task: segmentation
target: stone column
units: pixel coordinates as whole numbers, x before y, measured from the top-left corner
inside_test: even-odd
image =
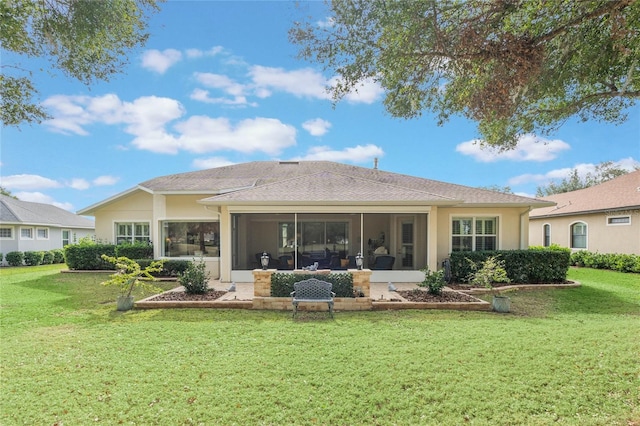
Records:
[[[273,269],[269,270],[256,269],[253,270],[254,282],[254,297],[271,297],[271,275],[277,270]]]
[[[362,291],[365,297],[370,297],[370,279],[372,272],[368,269],[359,270],[355,269],[349,269],[348,272],[352,274],[353,278],[353,285],[354,289],[358,286]]]

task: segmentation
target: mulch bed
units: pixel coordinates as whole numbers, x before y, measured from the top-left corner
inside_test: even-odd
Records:
[[[218,291],[210,290],[206,293],[202,294],[189,294],[183,291],[173,291],[160,294],[148,300],[150,301],[212,301],[217,299],[223,296],[227,291]]]
[[[397,291],[397,293],[407,300],[413,302],[429,302],[433,303],[438,302],[477,302],[478,300],[471,296],[461,293],[453,291],[444,291],[439,295],[433,295],[424,290],[404,290],[402,291]]]

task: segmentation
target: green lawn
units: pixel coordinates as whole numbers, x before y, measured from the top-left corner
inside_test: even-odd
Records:
[[[294,322],[288,312],[190,309],[115,312],[115,288],[99,286],[106,274],[59,274],[60,266],[0,269],[1,370],[0,425],[160,424],[164,425],[219,424],[290,424],[585,425],[640,425],[640,276],[587,269],[571,270],[570,278],[582,282],[582,288],[511,293],[512,313],[432,311],[338,312],[333,321],[323,313],[303,313]]]

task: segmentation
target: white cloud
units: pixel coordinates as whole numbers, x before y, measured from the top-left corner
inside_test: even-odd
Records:
[[[306,130],[313,136],[321,136],[327,133],[332,125],[327,121],[320,118],[308,120],[301,125]]]
[[[291,160],[332,161],[341,162],[362,163],[369,162],[376,158],[380,158],[385,154],[381,147],[371,144],[365,145],[358,145],[354,147],[348,147],[341,150],[333,150],[325,146],[315,147],[309,150],[307,154],[301,157],[294,158]]]
[[[117,177],[112,176],[108,175],[103,175],[93,179],[92,184],[96,186],[109,186],[113,185],[119,181],[119,178]]]
[[[72,203],[63,203],[57,202],[51,197],[42,193],[38,192],[19,192],[14,194],[19,200],[23,201],[40,203],[52,205],[73,212],[74,209]]]
[[[90,183],[86,180],[81,178],[74,178],[66,185],[74,189],[79,190],[85,190],[89,188],[90,187]]]
[[[532,134],[526,134],[519,137],[516,147],[512,150],[501,152],[498,148],[483,145],[483,140],[474,140],[461,143],[456,147],[456,151],[466,155],[474,157],[477,161],[484,162],[493,162],[501,160],[543,162],[552,160],[556,158],[560,152],[570,149],[570,145],[563,141],[559,140],[548,140]]]
[[[212,97],[209,95],[209,91],[201,89],[194,89],[190,96],[190,99],[206,103],[215,104],[219,104],[233,106],[257,106],[257,104],[248,102],[246,96],[236,96],[232,98],[216,97]]]
[[[224,75],[211,73],[200,73],[198,72],[193,74],[197,81],[206,87],[220,89],[229,94],[235,96],[244,95],[246,90],[245,86]]]
[[[62,184],[54,180],[37,175],[27,174],[21,174],[17,175],[12,175],[0,177],[0,185],[11,191],[16,190],[32,190],[41,189],[58,188],[62,187]]]
[[[156,49],[152,49],[144,52],[142,56],[142,66],[145,68],[160,74],[164,74],[170,67],[182,59],[182,53],[175,49],[167,49],[163,51],[160,51]]]
[[[271,95],[274,90],[285,92],[295,96],[326,100],[331,99],[330,88],[339,82],[338,78],[327,79],[320,73],[310,68],[306,68],[290,71],[280,68],[260,66],[256,65],[250,68],[249,73],[255,86],[256,95],[263,98]],[[352,92],[345,96],[346,102],[371,104],[379,99],[383,92],[379,84],[370,79],[363,82]]]
[[[215,46],[208,50],[204,50],[192,48],[185,51],[185,55],[189,58],[194,59],[203,57],[208,56],[214,56],[224,51],[224,48],[221,46]]]
[[[348,103],[358,103],[371,104],[379,100],[384,92],[381,86],[372,79],[368,79],[359,83],[357,87],[347,94],[344,98]],[[334,77],[330,83],[332,87],[340,80]]]
[[[320,73],[310,68],[306,68],[292,71],[288,71],[281,68],[268,67],[255,65],[251,68],[249,73],[253,81],[257,88],[270,90],[274,89],[288,93],[298,97],[308,97],[322,99],[331,99],[327,91],[327,81]]]
[[[158,153],[175,154],[181,150],[200,153],[222,150],[231,150],[245,153],[260,152],[271,154],[278,154],[285,148],[296,144],[296,130],[293,126],[285,124],[276,119],[259,117],[252,119],[246,119],[233,124],[226,118],[213,118],[205,116],[194,116],[176,123],[171,132],[166,127],[184,115],[185,111],[181,103],[173,99],[152,96],[139,98],[131,102],[121,101],[115,94],[95,98],[85,97],[56,97],[65,107],[61,112],[52,101],[51,113],[55,117],[45,124],[58,131],[73,129],[75,133],[84,135],[89,133],[83,127],[92,123],[123,124],[127,133],[133,136],[132,145],[139,149]]]
[[[222,157],[211,157],[209,158],[195,159],[192,163],[193,167],[199,169],[206,169],[219,167],[231,165],[236,164]]]
[[[518,185],[535,183],[540,186],[545,185],[553,181],[559,181],[567,178],[570,176],[574,169],[577,170],[578,176],[582,178],[586,177],[587,174],[593,174],[596,170],[598,164],[588,163],[579,163],[579,164],[569,167],[551,170],[545,173],[535,174],[523,174],[509,179],[508,183],[511,185]],[[613,167],[623,169],[629,171],[633,171],[636,167],[640,167],[640,162],[630,157],[613,162]]]
[[[335,19],[332,17],[328,17],[323,20],[319,21],[316,22],[316,25],[320,28],[330,28],[334,26],[335,24]]]
[[[262,152],[273,155],[280,153],[283,149],[296,144],[296,129],[292,126],[283,123],[276,119],[264,118],[246,119],[239,122],[234,126],[227,118],[212,118],[204,116],[194,116],[177,124],[175,128],[180,134],[178,141],[181,148],[192,152],[201,153],[222,150],[231,150],[245,153]]]

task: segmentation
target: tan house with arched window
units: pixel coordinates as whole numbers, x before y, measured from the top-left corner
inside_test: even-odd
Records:
[[[542,198],[544,200],[553,202],[557,205],[533,210],[530,214],[530,226],[529,241],[531,245],[547,246],[554,244],[576,250],[587,250],[593,252],[607,253],[640,254],[640,171],[635,171],[595,186],[576,191],[558,194]]]

